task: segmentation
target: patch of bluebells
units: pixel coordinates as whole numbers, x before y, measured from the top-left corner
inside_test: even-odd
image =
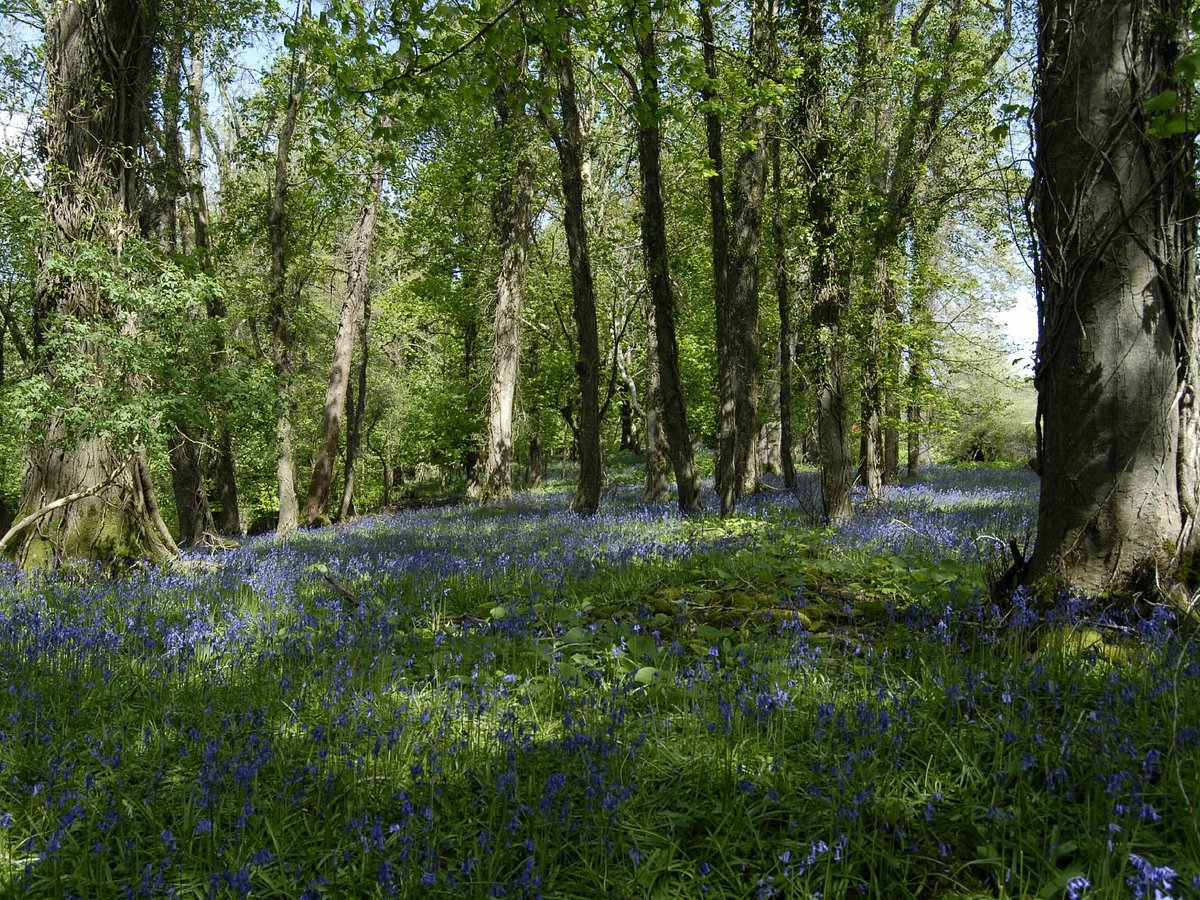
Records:
[[[630,825],[658,815],[703,816],[693,797],[713,794],[747,834],[766,816],[761,857],[732,872],[712,864],[727,848],[698,846],[681,893],[813,895],[832,870],[854,877],[870,864],[865,847],[884,845],[900,859],[962,863],[941,827],[950,792],[913,790],[906,772],[923,751],[929,706],[940,710],[938,726],[992,752],[971,826],[982,843],[1008,833],[1014,806],[1036,792],[1066,810],[1104,797],[1109,852],[1128,860],[1130,893],[1152,898],[1172,889],[1176,871],[1128,852],[1127,833],[1170,833],[1160,798],[1167,755],[1200,749],[1200,729],[1184,724],[1132,733],[1124,724],[1133,708],[1152,705],[1177,678],[1200,680],[1200,660],[1166,656],[1139,682],[1100,665],[1098,650],[1057,668],[1026,652],[1004,673],[982,667],[976,650],[1082,618],[1163,651],[1171,647],[1171,618],[1155,610],[1118,613],[1066,594],[1049,608],[1022,593],[1003,606],[976,596],[942,609],[894,609],[888,624],[931,639],[945,654],[910,670],[900,662],[904,649],[843,628],[828,645],[786,617],[759,644],[686,639],[686,622],[662,623],[645,610],[629,633],[653,637],[664,684],[648,688],[632,679],[623,638],[604,653],[561,651],[559,629],[534,607],[554,586],[615,568],[744,546],[750,537],[700,538],[669,504],[646,506],[626,487],[608,493],[603,513],[583,520],[563,512],[564,496],[525,495],[506,508],[417,510],[360,519],[339,529],[248,541],[223,555],[190,558],[193,568],[152,569],[80,582],[4,571],[0,579],[0,811],[0,834],[29,858],[19,883],[33,894],[72,873],[72,860],[90,854],[135,895],[156,895],[182,883],[211,896],[243,896],[284,886],[295,897],[342,893],[405,896],[429,890],[509,897],[552,895],[564,848],[592,847],[614,866],[649,867],[650,851],[622,844]],[[937,556],[978,553],[978,533],[1019,533],[1033,504],[1023,475],[955,477],[936,469],[923,485],[899,490],[831,540],[834,544]],[[527,598],[505,597],[508,615],[464,627],[437,618],[444,593],[467,580],[508,584],[531,573]],[[785,519],[802,511],[796,494],[770,494],[747,499],[748,516]],[[553,666],[570,662],[583,676],[573,687],[552,680]],[[324,580],[318,567],[371,602],[350,603]],[[1079,708],[1058,723],[1036,721],[1035,710]],[[903,782],[908,815],[884,804]]]

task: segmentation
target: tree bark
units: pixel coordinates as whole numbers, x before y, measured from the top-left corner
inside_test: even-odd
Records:
[[[343,521],[355,514],[354,496],[356,463],[360,454],[362,435],[362,423],[365,416],[371,310],[370,289],[364,291],[359,363],[357,373],[357,392],[352,395],[348,389],[347,408],[349,419],[345,455],[343,489],[338,518]]]
[[[155,43],[155,9],[137,0],[59,1],[46,9],[45,54],[47,93],[44,199],[48,233],[34,299],[34,336],[38,370],[51,385],[59,378],[59,363],[45,346],[48,332],[59,320],[74,321],[85,330],[113,321],[121,313],[94,278],[73,270],[72,256],[87,245],[108,247],[112,255],[112,274],[120,278],[123,243],[138,234],[137,154],[143,145]],[[56,409],[47,419],[40,442],[27,448],[18,522],[53,505],[11,543],[16,558],[26,569],[49,566],[76,555],[113,562],[168,556],[174,549],[160,534],[147,503],[154,502],[140,476],[136,449],[121,448],[105,436],[73,433],[65,413]],[[108,378],[103,348],[81,341],[75,355],[94,364],[94,379]],[[75,501],[57,503],[78,494]]]
[[[667,441],[662,422],[662,390],[659,369],[659,355],[653,302],[648,293],[643,296],[642,307],[643,315],[646,325],[646,388],[644,404],[645,456],[644,500],[648,503],[659,503],[667,498],[667,467],[664,451]]]
[[[731,514],[735,508],[739,486],[736,465],[737,422],[736,417],[736,343],[730,319],[729,263],[729,226],[724,184],[722,123],[716,108],[717,94],[716,46],[711,11],[711,0],[697,0],[707,83],[700,93],[705,109],[706,143],[711,170],[708,177],[715,311],[718,377],[717,444],[715,483],[722,515]]]
[[[168,438],[168,451],[170,456],[173,490],[179,527],[178,546],[183,547],[192,547],[215,534],[216,527],[208,504],[195,440],[189,432],[187,424],[181,420],[175,424],[176,430]]]
[[[598,510],[602,481],[599,402],[600,363],[595,292],[589,254],[584,211],[583,157],[585,152],[575,84],[571,42],[568,32],[564,37],[565,45],[554,53],[554,58],[562,120],[561,129],[555,129],[553,135],[559,158],[564,198],[564,218],[572,283],[573,310],[578,342],[578,358],[575,366],[580,386],[580,408],[578,426],[579,481],[570,505],[572,510],[586,516]],[[569,21],[572,15],[566,5],[559,5],[558,12],[560,20]]]
[[[520,369],[521,325],[524,309],[524,281],[531,227],[531,210],[534,190],[535,164],[528,147],[513,145],[527,143],[523,116],[512,122],[512,103],[505,92],[496,101],[502,139],[517,156],[500,187],[496,204],[495,226],[499,234],[500,252],[496,306],[494,311],[486,454],[479,498],[484,503],[512,497],[513,412]]]
[[[1186,19],[1179,0],[1046,0],[1040,5],[1037,86],[1034,120],[1036,142],[1033,217],[1038,245],[1039,337],[1035,381],[1038,388],[1042,482],[1036,546],[1027,577],[1065,583],[1089,594],[1120,586],[1146,572],[1165,573],[1195,549],[1196,482],[1196,213],[1192,133],[1153,137],[1155,114],[1146,103],[1174,85],[1171,76],[1180,53],[1176,32]]]
[[[780,143],[777,135],[771,139],[769,146],[773,195],[772,232],[774,247],[774,276],[780,324],[778,351],[778,394],[780,417],[780,463],[785,487],[791,491],[796,488],[796,475],[793,455],[792,388],[792,350],[791,305],[786,256],[786,236],[783,214],[783,202],[781,182]]]
[[[639,0],[632,24],[639,58],[640,78],[635,97],[637,142],[642,206],[641,234],[649,291],[653,307],[654,341],[662,402],[664,432],[677,486],[679,508],[686,516],[700,513],[699,480],[696,471],[679,367],[674,308],[675,301],[670,277],[661,173],[660,97],[658,74],[661,63],[655,41],[653,18],[648,0]]]
[[[851,494],[854,477],[845,389],[846,339],[841,316],[848,299],[845,271],[838,264],[839,235],[833,146],[825,121],[820,0],[803,0],[797,7],[805,69],[800,84],[805,169],[810,173],[806,203],[811,224],[813,245],[810,269],[811,317],[816,328],[820,362],[817,367],[817,423],[823,517],[830,524],[839,525],[853,517]]]
[[[277,531],[282,534],[295,529],[300,525],[300,509],[296,493],[296,475],[292,444],[291,391],[294,368],[293,354],[295,341],[290,312],[287,307],[286,206],[290,147],[307,84],[307,59],[304,50],[296,52],[287,103],[278,133],[274,171],[267,221],[270,252],[268,279],[268,313],[273,333],[272,361],[277,384],[276,417],[277,458],[276,464],[279,510]],[[301,19],[309,17],[310,0],[304,0]]]
[[[733,402],[735,426],[733,503],[727,507],[722,496],[722,515],[731,515],[742,492],[755,490],[758,482],[756,443],[760,360],[758,274],[762,232],[762,209],[765,197],[767,145],[766,126],[769,109],[765,102],[756,101],[744,113],[740,129],[746,140],[746,148],[740,153],[736,164],[733,197],[728,289],[730,314],[725,323],[731,329],[731,348],[734,359]],[[753,0],[751,7],[750,66],[749,91],[756,91],[765,79],[773,78],[776,58],[775,32],[776,0]]]
[[[309,526],[317,524],[319,519],[329,516],[330,493],[350,379],[355,339],[355,328],[366,296],[378,208],[383,184],[383,165],[375,162],[370,176],[364,201],[349,240],[346,290],[340,310],[329,378],[327,384],[322,428],[315,457],[314,468],[304,508],[303,519]]]

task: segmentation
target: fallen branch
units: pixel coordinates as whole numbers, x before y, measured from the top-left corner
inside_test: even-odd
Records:
[[[95,494],[112,484],[114,479],[110,478],[105,481],[81,491],[76,492],[51,502],[13,524],[0,540],[0,554],[4,553],[15,538],[31,525],[49,513]]]

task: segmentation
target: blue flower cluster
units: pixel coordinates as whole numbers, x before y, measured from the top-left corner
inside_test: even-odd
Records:
[[[524,495],[502,509],[441,508],[367,517],[336,529],[249,540],[225,554],[188,556],[179,566],[83,580],[0,572],[0,884],[38,896],[441,896],[900,896],[905,892],[1038,893],[1022,860],[1044,857],[1079,874],[1056,882],[1071,898],[1115,882],[1132,897],[1184,896],[1200,866],[1200,836],[1180,810],[1200,754],[1200,653],[1160,607],[1117,611],[1067,594],[1048,605],[1022,593],[1004,605],[969,596],[950,604],[889,608],[884,618],[812,633],[798,614],[804,595],[729,625],[697,620],[682,597],[673,613],[620,594],[631,571],[669,572],[692,557],[753,546],[802,519],[799,495],[777,492],[751,498],[738,528],[691,521],[620,486],[609,491],[602,514],[583,519],[565,513],[563,495]],[[985,560],[989,536],[1024,535],[1031,520],[1035,489],[1025,474],[935,472],[825,539],[824,548]],[[613,603],[585,608],[576,591],[600,575]]]

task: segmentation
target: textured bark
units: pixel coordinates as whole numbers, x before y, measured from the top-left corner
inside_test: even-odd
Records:
[[[192,547],[216,534],[216,526],[208,504],[196,442],[189,432],[186,423],[178,422],[174,433],[168,437],[168,448],[171,465],[173,491],[177,513],[179,533],[177,542],[180,547]]]
[[[665,451],[667,441],[662,422],[662,393],[653,300],[647,294],[643,298],[642,307],[647,333],[646,356],[646,390],[644,404],[645,442],[645,463],[644,500],[649,503],[661,502],[667,498],[667,469]]]
[[[715,108],[717,78],[715,37],[711,13],[711,0],[697,0],[707,83],[700,93],[705,105],[706,144],[711,171],[708,177],[715,312],[718,377],[717,444],[715,484],[723,516],[735,510],[739,485],[736,466],[737,421],[736,416],[736,340],[730,320],[729,264],[729,230],[724,181],[722,122]]]
[[[315,456],[314,468],[304,508],[303,519],[309,526],[328,515],[331,487],[349,386],[355,339],[355,329],[366,295],[378,209],[383,183],[383,165],[376,162],[369,179],[366,196],[349,239],[346,291],[341,305],[325,399],[322,428]]]
[[[580,405],[577,434],[580,471],[578,483],[571,502],[571,510],[586,515],[598,510],[602,482],[599,393],[600,363],[595,292],[588,248],[588,238],[585,220],[583,162],[585,151],[575,83],[571,43],[568,35],[554,58],[562,120],[560,129],[554,130],[554,140],[558,152],[564,199],[564,219],[572,284],[573,314],[577,332],[578,356],[575,367],[580,387]],[[566,6],[559,6],[559,18],[567,22],[571,16]]]
[[[1148,134],[1154,118],[1145,103],[1173,85],[1170,76],[1180,51],[1172,30],[1185,20],[1179,0],[1044,0],[1040,7],[1035,136],[1034,222],[1038,241],[1039,338],[1035,381],[1038,388],[1042,482],[1036,546],[1029,572],[1091,593],[1123,584],[1148,565],[1161,572],[1192,550],[1196,497],[1195,348],[1195,205],[1191,133],[1161,140]]]
[[[531,226],[531,215],[536,167],[527,147],[512,147],[517,157],[506,175],[495,205],[495,227],[499,234],[500,253],[496,305],[494,312],[486,453],[479,499],[484,502],[506,499],[512,496],[513,413],[520,369],[521,325],[524,309],[524,281]],[[511,102],[504,94],[496,102],[502,140],[525,142],[523,117],[512,123]]]
[[[541,411],[535,395],[527,404],[527,413],[529,421],[529,463],[528,482],[530,487],[540,487],[543,481],[545,472],[540,436],[539,423]],[[530,378],[536,378],[539,373],[539,342],[535,332],[530,344],[528,356],[528,371]]]
[[[877,254],[870,289],[872,300],[864,352],[863,395],[861,417],[862,454],[860,462],[868,501],[880,501],[883,495],[883,438],[882,429],[884,389],[883,382],[883,370],[886,354],[887,326],[883,295],[889,289],[886,256]]]
[[[699,481],[695,466],[679,367],[674,308],[675,302],[670,278],[661,172],[660,98],[658,79],[660,64],[654,34],[654,24],[648,0],[638,0],[633,26],[639,59],[640,78],[635,101],[642,212],[641,234],[649,291],[653,308],[654,340],[663,411],[663,427],[667,440],[667,449],[675,475],[680,509],[688,516],[700,512]]]
[[[731,209],[732,217],[729,258],[729,316],[725,323],[731,331],[731,347],[734,363],[732,403],[735,423],[734,460],[735,491],[732,505],[727,507],[722,495],[722,515],[731,515],[742,492],[756,489],[758,480],[756,448],[760,358],[759,318],[759,256],[762,234],[762,209],[765,197],[767,148],[766,127],[769,108],[763,101],[750,106],[743,115],[740,130],[747,144],[736,161]],[[753,0],[751,5],[750,68],[749,89],[753,91],[774,74],[776,54],[774,27],[777,9],[776,0]]]
[[[780,324],[778,348],[778,397],[780,420],[780,465],[785,487],[792,491],[796,486],[796,474],[793,456],[792,387],[792,351],[791,304],[786,255],[786,232],[784,224],[779,139],[776,134],[769,146],[773,195],[772,232],[774,247],[774,277]]]
[[[296,476],[292,445],[293,429],[291,422],[291,383],[294,376],[294,336],[288,304],[286,243],[286,205],[290,147],[307,84],[306,54],[301,50],[296,54],[287,103],[277,138],[275,165],[267,220],[270,255],[268,278],[268,314],[273,334],[272,359],[277,386],[276,415],[276,465],[279,511],[277,531],[284,534],[300,525],[300,509],[296,493]],[[308,19],[311,0],[304,0],[301,18]]]
[[[137,0],[60,1],[47,6],[44,50],[47,76],[44,203],[48,230],[34,301],[34,350],[41,375],[53,384],[58,361],[49,354],[44,341],[57,320],[75,321],[85,329],[113,319],[118,313],[93,279],[72,270],[72,255],[85,244],[111,247],[113,275],[120,278],[122,243],[138,233],[137,154],[143,143],[155,40],[155,8]],[[151,514],[152,492],[142,478],[136,453],[118,449],[105,437],[69,433],[65,415],[57,411],[50,414],[39,443],[27,449],[18,519],[31,522],[10,544],[17,560],[28,569],[53,565],[67,557],[80,556],[113,562],[170,555],[174,548],[161,534]],[[96,378],[103,378],[107,362],[100,347],[83,342],[76,347],[77,356],[95,363]]]
[[[359,363],[357,373],[357,393],[348,390],[347,400],[348,430],[346,445],[342,495],[338,517],[342,521],[355,514],[354,496],[355,480],[355,469],[361,449],[363,422],[365,416],[371,310],[370,290],[364,293]]]
[[[839,237],[837,224],[833,146],[824,121],[823,61],[821,55],[822,27],[819,0],[803,0],[797,7],[805,69],[799,87],[803,106],[802,139],[805,168],[809,174],[806,203],[812,230],[812,255],[810,261],[811,316],[820,350],[816,377],[818,449],[824,520],[835,525],[849,520],[853,514],[851,491],[854,478],[845,390],[846,340],[841,318],[848,299],[845,271],[838,266]]]

